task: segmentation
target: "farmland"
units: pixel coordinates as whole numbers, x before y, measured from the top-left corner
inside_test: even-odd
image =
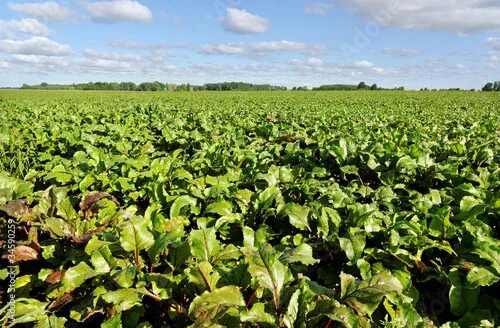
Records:
[[[105,326],[110,327],[407,327],[494,327],[500,325],[500,166],[500,96],[493,93],[455,92],[230,92],[166,93],[43,91],[1,91],[0,98],[0,245],[3,256],[0,272],[1,324],[49,327]],[[9,283],[11,258],[16,271],[15,292]],[[15,315],[10,318],[8,300],[15,293]],[[15,239],[7,233],[15,229]]]

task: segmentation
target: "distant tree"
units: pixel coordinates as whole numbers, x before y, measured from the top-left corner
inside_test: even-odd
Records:
[[[377,84],[373,84],[370,88],[370,90],[378,90],[378,88]]]
[[[486,83],[484,87],[483,86],[482,91],[488,91],[486,92],[493,91],[494,91],[494,84],[490,82],[489,82],[487,83]]]
[[[40,86],[45,87],[49,86],[48,85],[48,83],[44,82],[43,81],[40,85]]]
[[[364,83],[366,82],[360,82],[358,85],[358,89],[361,90],[363,90],[368,88],[366,84]]]

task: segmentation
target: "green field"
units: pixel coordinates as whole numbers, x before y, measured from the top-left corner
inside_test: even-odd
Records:
[[[79,326],[128,327],[476,327],[500,326],[500,96],[493,93],[463,92],[192,92],[166,93],[43,91],[0,91],[0,247],[5,255],[0,261],[0,326],[75,327]],[[15,256],[17,277],[14,293],[9,287],[8,254]],[[8,295],[16,294],[15,318],[9,318]],[[15,249],[7,232],[15,227]]]

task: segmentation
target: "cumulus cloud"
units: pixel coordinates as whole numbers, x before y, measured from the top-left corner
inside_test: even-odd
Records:
[[[161,49],[169,47],[169,45],[164,43],[147,43],[138,41],[122,40],[110,40],[107,44],[109,47],[121,49]]]
[[[381,51],[385,54],[397,57],[407,58],[412,57],[417,57],[422,55],[422,53],[418,50],[412,49],[392,48],[386,48]]]
[[[63,56],[67,55],[71,52],[71,48],[67,45],[58,43],[47,38],[43,37],[36,36],[29,39],[23,40],[12,40],[10,39],[0,40],[0,52],[11,53],[9,54],[32,55],[57,56]]]
[[[6,69],[10,67],[9,63],[5,61],[0,61],[0,69]]]
[[[208,54],[215,54],[234,55],[240,55],[245,54],[246,51],[244,47],[238,45],[228,44],[216,44],[214,45],[205,45],[203,48],[203,53]]]
[[[307,59],[307,63],[314,66],[320,66],[324,65],[324,62],[319,58],[313,57],[311,57]]]
[[[271,41],[248,43],[243,43],[209,44],[204,46],[202,50],[203,53],[213,55],[236,55],[245,56],[264,55],[270,53],[276,53],[293,52],[307,54],[319,53],[326,50],[326,47],[321,45],[314,45],[298,42],[283,40]]]
[[[315,57],[311,57],[306,60],[295,59],[288,62],[289,66],[292,71],[296,71],[305,76],[309,75],[322,76],[346,76],[360,78],[368,78],[387,74],[386,70],[380,67],[376,67],[374,63],[367,61],[359,61],[348,64],[325,63],[320,59]]]
[[[358,68],[370,68],[374,67],[374,63],[373,63],[369,61],[363,60],[365,61],[355,61],[352,65],[353,67]]]
[[[84,8],[90,13],[92,21],[106,23],[112,23],[124,21],[137,22],[149,22],[153,19],[153,15],[149,8],[137,1],[131,0],[112,0],[110,1],[106,1],[88,2],[84,3]]]
[[[73,68],[77,69],[78,71],[87,73],[91,72],[96,73],[109,73],[118,72],[125,73],[129,72],[132,73],[137,72],[137,67],[131,63],[126,61],[113,60],[107,59],[85,58],[76,58],[73,63]]]
[[[226,12],[226,16],[222,19],[222,23],[225,30],[231,32],[241,34],[258,34],[267,32],[269,28],[270,23],[269,19],[254,15],[245,10],[235,9],[237,8],[227,8]]]
[[[4,21],[6,20],[0,20],[0,33],[5,36],[7,36],[16,33],[29,34],[41,36],[49,36],[50,32],[49,28],[40,22],[36,19],[30,18],[24,18],[26,19]]]
[[[293,51],[302,52],[309,49],[309,45],[303,43],[291,41],[283,40],[275,41],[259,42],[251,44],[252,49],[258,52],[263,52],[280,51],[278,52],[287,51]]]
[[[334,4],[331,2],[316,2],[307,5],[304,10],[305,15],[314,15],[323,16],[328,14],[334,8]]]
[[[141,57],[139,55],[133,54],[121,54],[113,52],[102,52],[96,51],[92,49],[85,49],[84,52],[85,57],[95,59],[102,59],[109,60],[122,61],[137,62],[141,61]]]
[[[13,62],[22,63],[33,65],[48,65],[65,66],[69,63],[64,57],[60,57],[40,55],[24,55],[14,54],[12,57]]]
[[[500,30],[500,2],[489,0],[462,0],[458,4],[456,0],[443,0],[439,1],[429,0],[422,0],[418,1],[410,0],[400,0],[396,1],[388,0],[337,0],[344,3],[371,20],[387,26],[393,26],[406,29],[413,29],[439,31],[446,31],[456,33],[466,33],[483,31],[488,30]]]
[[[22,14],[26,16],[32,17],[48,22],[67,22],[73,20],[75,16],[69,9],[62,5],[56,2],[32,2],[28,3],[9,3],[8,6],[9,8]]]

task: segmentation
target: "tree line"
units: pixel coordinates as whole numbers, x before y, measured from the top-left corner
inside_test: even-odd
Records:
[[[322,85],[319,87],[311,89],[314,91],[339,91],[360,90],[404,90],[404,87],[398,87],[391,89],[382,88],[377,86],[377,84],[368,85],[364,82],[360,82],[358,85],[340,84]]]
[[[296,86],[289,89],[284,86],[279,86],[268,84],[256,84],[241,82],[233,82],[207,83],[202,85],[182,84],[173,84],[156,81],[154,82],[145,82],[138,84],[131,82],[97,82],[64,84],[49,84],[45,82],[40,84],[34,85],[23,84],[21,89],[40,90],[97,90],[120,91],[284,91],[288,90],[295,91],[343,91],[366,90],[406,90],[403,86],[390,89],[378,87],[378,84],[367,85],[364,81],[356,85],[352,84],[332,84],[322,85],[311,89],[306,86]],[[488,82],[482,89],[482,91],[500,91],[500,81]],[[439,89],[441,91],[463,91],[459,88],[451,88],[449,89]],[[438,89],[433,89],[423,88],[419,91],[437,91]],[[474,89],[469,90],[474,92]]]
[[[486,83],[484,87],[483,86],[482,91],[490,92],[491,91],[500,91],[500,81],[495,81],[497,82],[490,82]]]
[[[96,90],[119,91],[266,91],[287,90],[287,88],[282,86],[276,86],[268,84],[255,84],[240,82],[209,83],[202,85],[181,84],[179,85],[175,84],[163,83],[156,81],[154,82],[145,82],[138,84],[131,82],[123,82],[119,83],[115,82],[100,82],[78,83],[70,84],[66,85],[62,84],[49,84],[45,82],[37,85],[32,85],[24,84],[20,89],[41,90]]]
[[[306,86],[302,86],[290,88],[268,84],[256,84],[241,82],[233,82],[207,83],[203,85],[180,84],[180,85],[175,84],[163,83],[156,81],[154,82],[146,82],[138,84],[131,82],[95,82],[67,84],[49,84],[45,82],[40,84],[34,85],[23,84],[21,89],[38,90],[96,90],[119,91],[285,91],[289,90],[294,91],[332,91],[365,90],[389,90],[377,86],[377,84],[369,85],[362,81],[357,85],[337,84],[325,85],[315,88],[310,89]],[[404,90],[404,87],[393,88],[399,90]]]

